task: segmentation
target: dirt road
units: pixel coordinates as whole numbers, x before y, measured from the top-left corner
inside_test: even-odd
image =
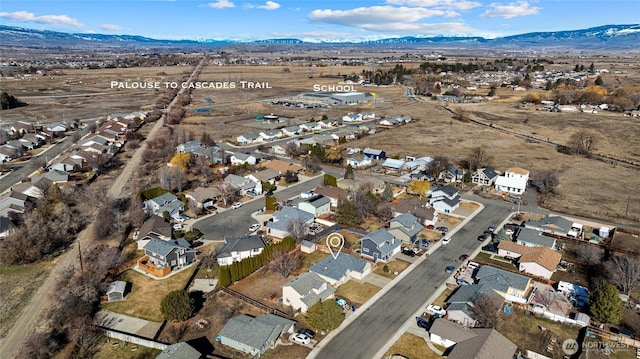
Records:
[[[78,246],[85,248],[90,244],[88,239],[92,229],[92,225],[89,225],[86,229],[79,234],[75,247],[58,257],[54,268],[51,273],[24,309],[0,344],[0,351],[2,358],[14,358],[22,342],[38,325],[38,323],[48,302],[47,299],[54,289],[60,275],[65,268],[76,262],[78,254]],[[139,147],[111,187],[109,193],[114,199],[121,195],[126,184],[132,172],[138,165],[142,159],[142,154],[146,146],[145,142]],[[164,116],[155,123],[149,135],[150,138],[156,130],[163,126]],[[190,77],[188,81],[192,81],[196,71],[204,65],[204,57]],[[167,112],[175,103],[184,90],[181,90],[168,107]]]

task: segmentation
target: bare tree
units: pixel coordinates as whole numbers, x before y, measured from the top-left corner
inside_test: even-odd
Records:
[[[546,170],[540,172],[535,175],[532,181],[533,186],[536,187],[537,191],[542,194],[558,194],[559,179],[556,171],[552,170]]]
[[[219,193],[219,198],[225,206],[230,204],[234,202],[238,197],[238,193],[237,189],[230,184],[224,182],[215,186]]]
[[[576,259],[581,263],[588,266],[599,265],[602,261],[604,253],[599,247],[588,245],[580,245],[576,250]]]
[[[475,300],[472,310],[475,316],[476,322],[476,327],[493,328],[496,324],[499,311],[502,303],[500,298],[496,296],[492,296],[485,294],[483,294]]]
[[[301,150],[299,146],[293,141],[290,141],[286,143],[284,150],[285,150],[285,154],[290,157],[294,157],[298,156],[301,152]]]
[[[298,249],[288,252],[285,250],[281,250],[274,253],[273,259],[269,262],[267,266],[270,271],[280,274],[283,278],[287,278],[292,272],[299,268],[302,263],[302,258],[301,253]]]
[[[568,141],[567,146],[573,153],[587,157],[590,156],[597,142],[598,136],[595,132],[587,130],[580,130],[572,134]]]
[[[430,177],[437,179],[440,174],[444,171],[451,166],[451,162],[447,157],[443,156],[436,156],[429,164],[426,170],[426,174]]]
[[[457,120],[464,122],[468,122],[469,120],[469,112],[465,109],[461,107],[459,107],[454,110],[454,118]],[[457,96],[459,95],[454,95]]]
[[[606,262],[605,266],[607,274],[611,282],[619,287],[623,293],[629,295],[635,288],[640,280],[640,259],[638,256],[616,255]]]
[[[490,155],[488,154],[486,146],[479,146],[471,149],[467,159],[469,166],[471,170],[476,170],[476,169],[488,166],[491,159]]]
[[[355,206],[361,219],[366,219],[370,214],[375,214],[377,205],[375,196],[371,192],[360,189],[361,190],[354,191],[351,195],[351,201]]]
[[[289,220],[287,224],[287,231],[292,238],[298,243],[307,238],[306,227],[304,220],[300,217],[296,217]]]

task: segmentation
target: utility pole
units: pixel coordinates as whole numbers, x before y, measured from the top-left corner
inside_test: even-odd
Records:
[[[629,194],[628,199],[626,206],[625,213],[625,217],[626,219],[628,215],[628,211],[630,202],[630,196]]]
[[[78,244],[79,258],[79,262],[80,266],[81,274],[83,274],[83,263],[81,250],[80,241],[81,240],[77,239]]]

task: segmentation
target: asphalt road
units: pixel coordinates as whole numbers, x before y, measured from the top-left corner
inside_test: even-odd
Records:
[[[328,343],[315,357],[323,359],[343,358],[352,359],[360,358],[367,359],[374,358],[376,354],[406,321],[411,316],[419,310],[424,303],[451,274],[445,273],[445,268],[449,265],[454,265],[458,268],[462,263],[456,259],[463,253],[472,253],[481,243],[476,239],[488,226],[499,224],[510,211],[510,203],[495,201],[490,201],[474,196],[470,199],[483,203],[485,208],[452,236],[452,241],[446,246],[442,246],[432,254],[379,299]]]

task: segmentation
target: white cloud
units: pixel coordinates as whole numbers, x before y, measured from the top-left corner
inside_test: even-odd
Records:
[[[349,10],[332,10],[328,9],[322,10],[314,10],[308,16],[310,20],[318,22],[360,27],[364,24],[380,25],[397,22],[400,23],[415,22],[425,18],[445,15],[445,11],[420,8],[399,7],[387,6],[374,6],[370,7],[361,7]]]
[[[37,16],[33,13],[25,11],[18,11],[14,12],[0,12],[0,17],[17,21],[24,22],[32,22],[44,24],[55,25],[64,25],[76,27],[83,27],[84,25],[76,20],[66,15],[45,15]]]
[[[235,7],[235,4],[232,2],[228,0],[218,0],[214,2],[212,2],[207,4],[207,6],[211,8],[222,9],[227,8],[231,8]]]
[[[103,24],[102,26],[101,24],[101,29],[102,29],[110,31],[117,31],[122,30],[122,27],[118,25],[112,24]]]
[[[526,1],[521,1],[519,2],[511,3],[504,5],[497,3],[491,3],[490,7],[487,11],[480,15],[481,18],[502,18],[509,19],[514,17],[523,16],[533,15],[537,14],[541,8],[532,6]]]
[[[482,5],[480,2],[462,0],[464,1],[448,0],[387,0],[386,3],[392,5],[404,5],[414,7],[428,7],[449,9],[462,10],[467,10],[478,7]]]
[[[266,1],[265,5],[257,6],[257,8],[268,10],[274,10],[280,8],[280,4],[276,2],[272,1]]]

